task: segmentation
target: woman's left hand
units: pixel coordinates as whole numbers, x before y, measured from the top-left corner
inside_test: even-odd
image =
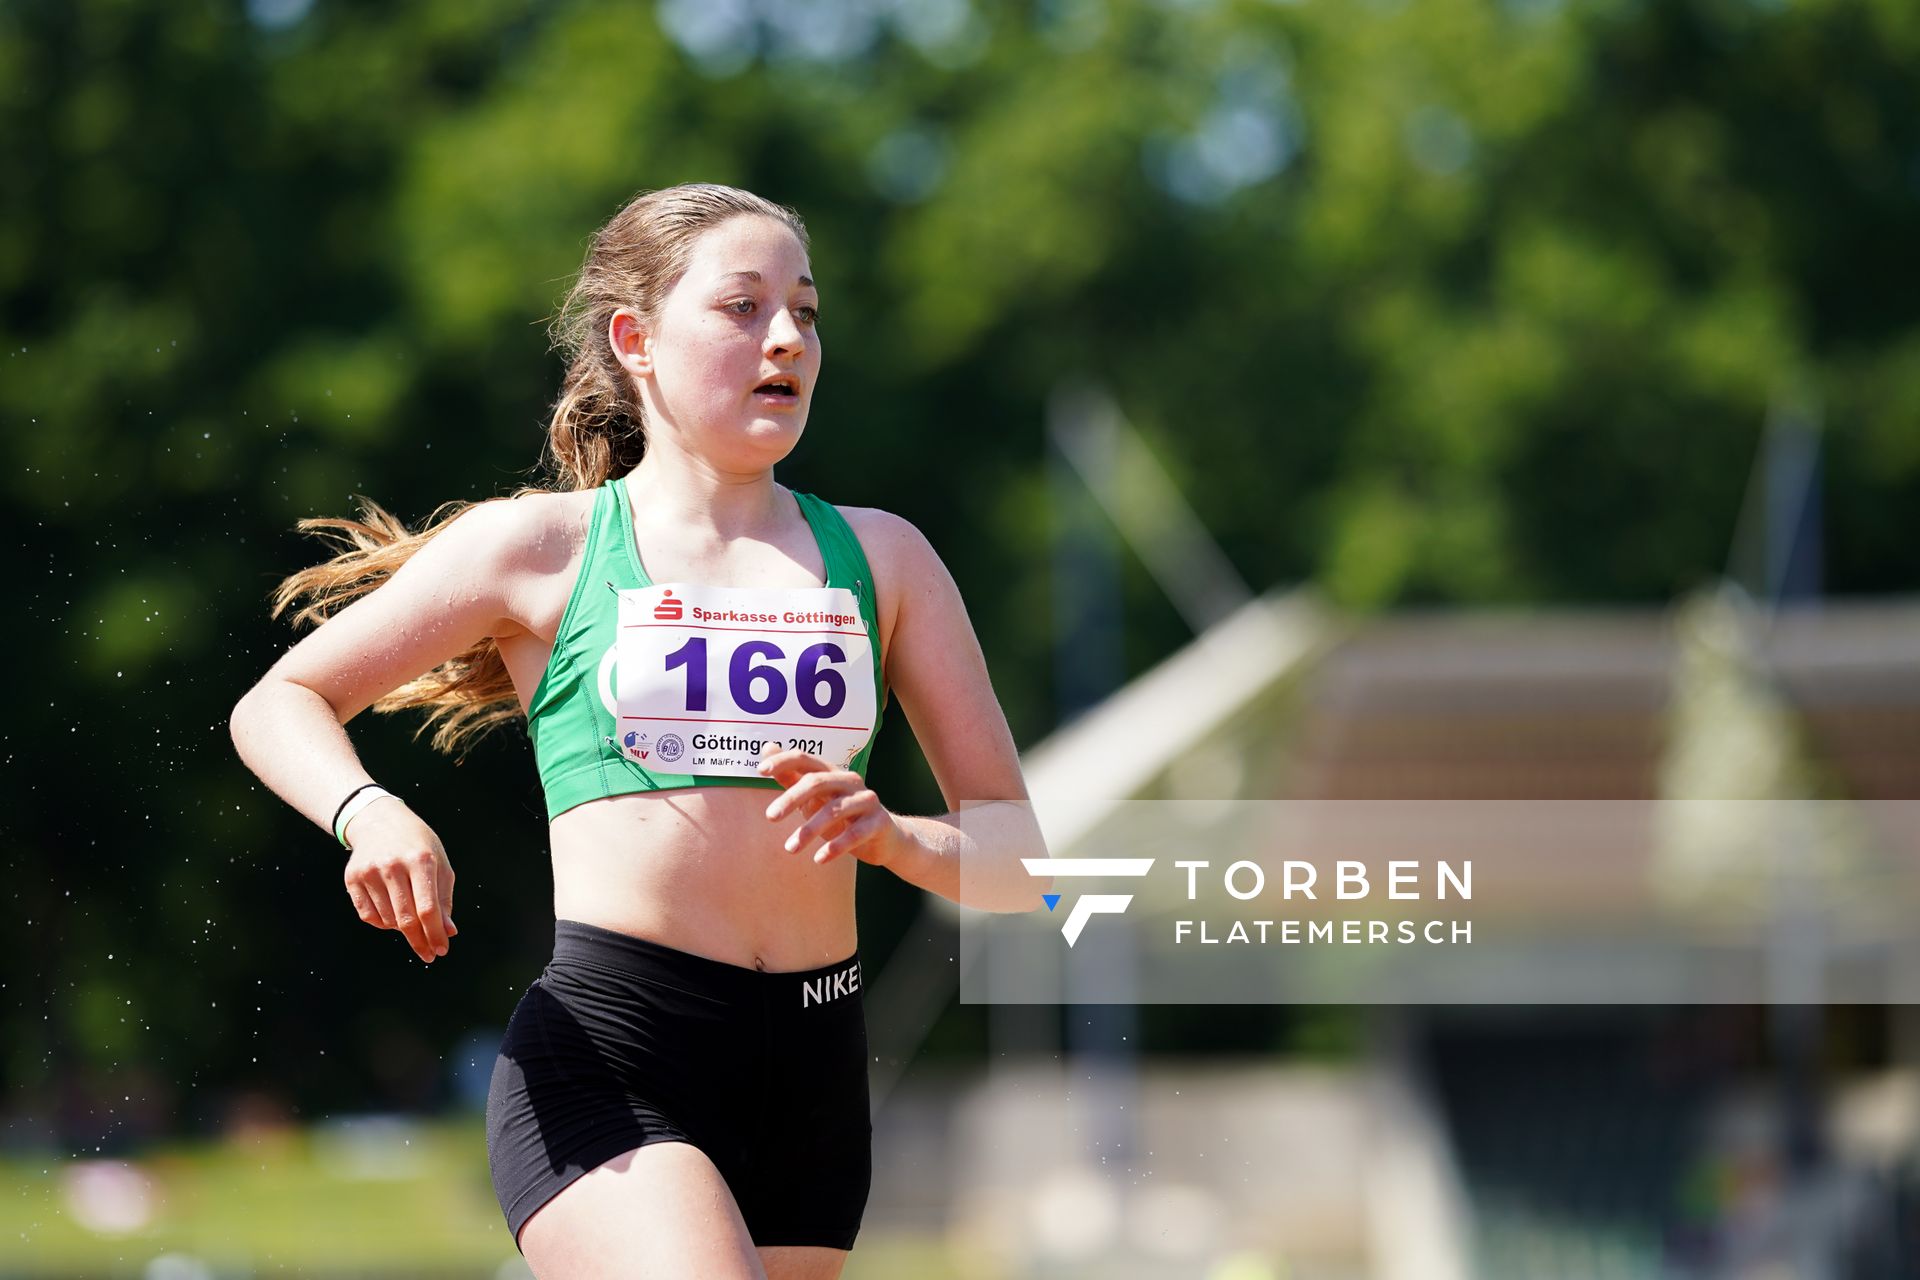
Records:
[[[886,866],[906,837],[899,823],[855,771],[834,768],[820,757],[798,750],[784,750],[764,758],[759,771],[778,780],[786,789],[765,812],[770,821],[780,821],[798,811],[811,816],[788,837],[785,847],[790,854],[806,853],[817,840],[826,841],[812,856],[817,865],[845,853],[874,866]]]

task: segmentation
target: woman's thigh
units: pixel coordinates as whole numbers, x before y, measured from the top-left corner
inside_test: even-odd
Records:
[[[518,1244],[537,1280],[586,1280],[697,1276],[728,1280],[779,1280],[783,1277],[836,1277],[839,1270],[771,1272],[762,1264],[728,1186],[709,1157],[685,1142],[656,1142],[615,1157],[572,1181],[531,1215],[521,1229]],[[774,1252],[839,1253],[835,1250],[793,1249]]]
[[[806,1246],[762,1246],[757,1251],[769,1280],[838,1280],[848,1255],[847,1251],[833,1248]]]

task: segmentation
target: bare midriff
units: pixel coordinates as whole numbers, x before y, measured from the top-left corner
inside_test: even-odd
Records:
[[[550,824],[555,915],[646,938],[674,948],[732,964],[774,972],[811,969],[849,957],[856,948],[854,897],[857,860],[844,855],[818,866],[811,859],[819,846],[798,854],[786,852],[783,840],[804,821],[804,814],[768,821],[764,811],[782,792],[774,788],[698,787],[623,795],[588,801],[557,816]]]

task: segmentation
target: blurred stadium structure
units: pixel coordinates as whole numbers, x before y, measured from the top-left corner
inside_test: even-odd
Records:
[[[954,987],[956,947],[901,954],[871,988],[877,1053],[875,1221],[922,1225],[988,1250],[1013,1275],[1286,1277],[1290,1280],[1709,1276],[1852,1280],[1920,1274],[1920,1021],[1906,1005],[1821,1008],[1817,954],[1797,957],[1786,940],[1785,1000],[1763,1007],[1434,1007],[1373,1010],[1364,1068],[1233,1068],[1136,1059],[1118,1037],[1058,1040],[1050,1019],[996,1006],[990,1075],[972,1087],[898,1074]],[[1027,755],[1028,779],[1057,857],[1121,801],[1148,795],[1222,799],[1632,799],[1792,796],[1911,799],[1920,773],[1920,603],[1814,600],[1804,546],[1817,532],[1813,458],[1769,432],[1742,540],[1765,537],[1761,555],[1746,557],[1761,598],[1730,580],[1668,610],[1401,613],[1365,620],[1337,616],[1305,591],[1242,600],[1207,550],[1149,563],[1201,632],[1187,648],[1073,720]],[[1175,494],[1152,478],[1150,460],[1098,400],[1079,393],[1055,403],[1077,471],[1096,485],[1131,473],[1136,501],[1107,501],[1123,533],[1142,517],[1178,533],[1161,545],[1204,545]],[[1653,857],[1628,868],[1641,881],[1604,892],[1671,894],[1674,868]],[[1585,879],[1545,906],[1573,921],[1595,907]],[[1129,957],[1117,952],[1109,971],[1125,983]]]

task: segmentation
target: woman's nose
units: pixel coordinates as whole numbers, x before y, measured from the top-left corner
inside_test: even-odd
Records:
[[[776,312],[769,323],[766,346],[770,350],[798,350],[803,344],[803,337],[799,326],[790,309],[783,308]]]

